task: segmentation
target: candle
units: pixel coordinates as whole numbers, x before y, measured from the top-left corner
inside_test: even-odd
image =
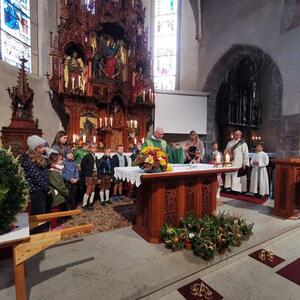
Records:
[[[254,138],[256,137],[252,136],[252,140],[256,139]]]
[[[261,140],[261,137],[258,137],[259,140]]]
[[[221,161],[221,155],[218,153],[217,152],[216,159],[216,163],[220,163]]]
[[[130,120],[130,128],[133,128],[133,120]]]
[[[134,128],[137,128],[138,123],[137,120],[134,120]]]
[[[150,87],[149,92],[149,99],[152,103],[152,91]]]
[[[108,122],[107,118],[108,117],[105,117],[104,122],[105,127],[107,127],[107,123],[108,125],[107,120]]]
[[[137,138],[134,138],[134,143],[136,146],[137,142]]]
[[[112,128],[113,124],[113,118],[111,116],[110,121],[110,125]]]
[[[86,135],[84,133],[83,138],[83,143],[86,143]]]
[[[142,144],[146,141],[144,140],[146,139],[142,138]]]
[[[79,74],[78,79],[78,87],[80,87],[81,76]]]
[[[77,135],[73,134],[73,143],[76,143],[76,136]]]
[[[93,136],[93,143],[96,143],[96,136]]]
[[[101,128],[103,124],[102,123],[102,116],[100,119],[100,128]]]
[[[225,156],[225,163],[230,163],[230,157],[229,153],[226,153]]]
[[[143,100],[145,103],[145,91],[143,91]]]
[[[87,81],[83,80],[83,93],[85,90],[85,84],[86,82]]]
[[[76,78],[72,77],[72,89],[74,89],[74,85],[75,79]]]

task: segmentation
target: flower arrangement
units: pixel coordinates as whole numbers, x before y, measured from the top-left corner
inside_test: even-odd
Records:
[[[226,214],[227,213],[221,213],[217,215],[205,216],[201,218],[197,218],[194,214],[190,214],[181,220],[181,224],[179,228],[176,228],[165,224],[161,230],[161,238],[165,243],[167,248],[170,248],[174,250],[182,248],[184,244],[186,249],[193,249],[194,255],[199,256],[206,260],[212,259],[216,253],[223,254],[227,251],[230,251],[233,246],[240,246],[243,240],[248,240],[253,233],[253,223],[249,223],[239,216]]]
[[[136,165],[137,165],[142,169],[147,172],[163,172],[167,171],[168,167],[168,158],[166,153],[159,148],[155,147],[151,147],[149,146],[142,149],[139,154],[135,161]]]

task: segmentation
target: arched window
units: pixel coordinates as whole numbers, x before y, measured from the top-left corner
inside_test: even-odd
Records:
[[[165,90],[175,90],[176,84],[177,53],[178,11],[178,0],[155,0],[154,36],[154,84],[156,89]]]
[[[12,65],[19,66],[19,58],[24,56],[28,61],[26,64],[28,71],[31,72],[31,33],[30,6],[30,0],[1,0],[0,4],[1,14],[1,56],[2,60],[7,62]]]

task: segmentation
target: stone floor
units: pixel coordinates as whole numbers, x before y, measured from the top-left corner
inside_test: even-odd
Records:
[[[128,227],[86,236],[77,240],[66,241],[47,250],[31,259],[27,264],[27,291],[30,300],[41,299],[96,299],[136,299],[140,298],[159,299],[182,299],[180,295],[176,292],[177,288],[200,277],[228,299],[266,299],[272,295],[272,299],[295,299],[293,295],[296,290],[299,296],[299,286],[275,274],[274,270],[264,266],[246,256],[265,244],[279,255],[290,261],[300,256],[299,248],[300,220],[283,220],[270,215],[272,200],[261,206],[235,200],[223,198],[218,206],[219,210],[239,214],[255,223],[254,228],[254,236],[240,247],[233,250],[230,255],[218,256],[211,262],[207,262],[193,255],[191,251],[185,251],[171,252],[162,245],[155,245],[147,243]],[[0,261],[0,299],[14,299],[14,288],[10,261]],[[279,289],[284,286],[289,290],[287,297],[282,298],[282,293],[274,293],[273,283]],[[257,291],[261,291],[263,298],[259,295]],[[284,239],[289,242],[285,244]]]

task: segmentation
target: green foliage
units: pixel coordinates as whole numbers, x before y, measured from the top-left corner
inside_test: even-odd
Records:
[[[228,251],[230,251],[233,246],[240,246],[242,241],[248,239],[253,233],[253,223],[246,223],[248,222],[239,216],[226,214],[227,213],[221,213],[217,215],[205,216],[201,218],[197,218],[194,214],[190,214],[181,220],[181,227],[177,229],[165,223],[161,231],[161,236],[165,243],[167,248],[177,249],[182,247],[184,240],[189,240],[192,244],[192,248],[196,256],[199,256],[206,260],[212,259],[216,253],[222,254]]]
[[[2,147],[0,147],[0,234],[10,231],[10,226],[19,212],[26,207],[29,197],[29,191],[27,183],[22,169],[17,158],[14,158],[10,150],[5,149]]]

